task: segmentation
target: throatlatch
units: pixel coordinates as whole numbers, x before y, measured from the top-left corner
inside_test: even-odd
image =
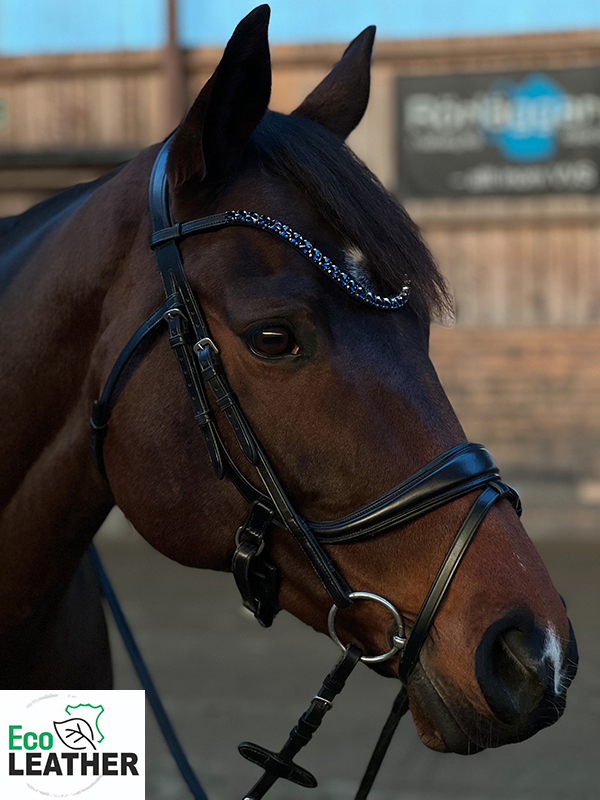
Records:
[[[328,275],[340,292],[375,309],[390,311],[402,308],[410,296],[408,283],[395,297],[382,297],[371,292],[336,265],[291,228],[268,216],[244,211],[229,211],[173,225],[170,215],[166,167],[169,144],[167,140],[156,158],[150,181],[149,207],[152,231],[150,246],[154,250],[167,298],[138,329],[117,359],[98,401],[94,405],[90,422],[92,455],[97,468],[107,480],[103,451],[110,415],[127,380],[161,329],[166,328],[187,389],[194,417],[205,442],[215,477],[228,479],[251,507],[246,520],[237,530],[231,568],[245,606],[268,628],[278,610],[279,572],[263,553],[268,535],[277,527],[291,532],[333,602],[329,620],[330,633],[345,652],[278,754],[247,742],[239,747],[243,756],[265,768],[265,774],[247,796],[247,800],[257,800],[281,777],[308,787],[317,785],[313,776],[293,763],[294,755],[307,744],[356,663],[399,658],[399,677],[403,684],[362,781],[357,800],[366,798],[396,727],[408,707],[407,684],[436,615],[463,556],[489,509],[498,499],[508,498],[519,515],[521,507],[517,493],[500,480],[498,468],[483,446],[467,442],[458,444],[376,499],[338,520],[313,521],[296,512],[250,425],[227,378],[218,347],[211,335],[200,304],[186,277],[178,244],[184,237],[242,225],[270,233],[305,256],[307,260]],[[400,614],[387,599],[364,592],[353,592],[323,546],[370,539],[408,523],[462,496],[480,491],[453,541],[407,638]],[[396,621],[397,632],[391,638],[389,651],[379,656],[363,655],[354,647],[346,647],[338,640],[334,627],[335,613],[358,600],[373,600],[386,606]],[[241,472],[225,445],[216,422],[215,412],[223,414],[247,462],[254,467],[261,489]]]

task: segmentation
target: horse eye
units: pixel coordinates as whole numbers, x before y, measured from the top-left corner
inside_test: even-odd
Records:
[[[252,351],[261,356],[273,357],[285,355],[296,355],[301,351],[295,340],[293,335],[289,329],[281,325],[269,325],[257,329],[250,334],[249,339],[249,344]]]

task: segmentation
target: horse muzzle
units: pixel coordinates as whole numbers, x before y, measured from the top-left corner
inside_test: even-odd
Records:
[[[451,685],[450,679],[428,668],[426,658],[418,664],[408,685],[415,710],[415,723],[423,741],[432,749],[463,754],[474,754],[484,749],[525,740],[544,728],[553,724],[562,716],[566,703],[566,692],[577,671],[578,657],[576,641],[569,622],[569,639],[565,652],[561,655],[560,641],[553,630],[541,630],[529,612],[519,611],[505,616],[490,626],[484,634],[475,654],[475,679],[491,713],[485,715],[476,710],[462,698],[457,698],[457,687]]]

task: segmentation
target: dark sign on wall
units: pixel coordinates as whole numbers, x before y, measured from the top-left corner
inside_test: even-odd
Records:
[[[464,75],[399,78],[397,86],[398,108],[397,132],[398,192],[401,197],[512,195],[551,193],[587,193],[600,191],[600,68],[536,72],[516,72]]]

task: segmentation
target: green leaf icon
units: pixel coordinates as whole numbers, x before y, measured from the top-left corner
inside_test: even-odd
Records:
[[[92,728],[86,720],[81,718],[70,718],[62,722],[53,722],[55,730],[61,741],[68,747],[75,750],[83,750],[90,746],[95,750],[96,748],[93,741],[94,735]]]

